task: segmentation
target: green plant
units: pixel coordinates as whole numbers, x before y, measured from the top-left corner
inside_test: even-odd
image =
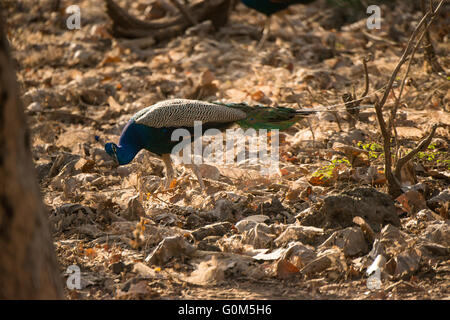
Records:
[[[440,165],[446,166],[449,171],[450,169],[450,162],[448,152],[444,151],[441,151],[437,149],[435,144],[431,144],[427,149],[426,151],[422,151],[417,153],[416,158],[429,164],[434,164],[438,166],[442,166]]]
[[[360,140],[357,144],[358,147],[364,149],[362,150],[368,151],[369,159],[378,159],[382,154],[383,156],[383,147],[379,144],[374,142],[372,143],[363,144]]]
[[[349,167],[351,167],[351,166],[350,162],[346,159],[342,158],[344,159],[333,159],[330,164],[327,165],[322,167],[315,171],[312,175],[314,177],[318,177],[321,179],[328,179],[332,177],[336,169],[343,164]]]

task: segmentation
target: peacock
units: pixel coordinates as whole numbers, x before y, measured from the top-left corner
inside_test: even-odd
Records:
[[[268,37],[270,32],[271,16],[278,12],[286,9],[290,6],[296,4],[308,4],[313,2],[316,0],[241,0],[243,4],[257,11],[266,15],[267,17],[264,28],[263,32],[263,36],[260,41],[258,46],[260,49]],[[288,24],[292,27],[295,33],[295,29],[292,25],[289,20],[285,19]]]
[[[183,99],[172,99],[159,102],[143,109],[134,114],[125,126],[121,133],[118,145],[111,142],[105,144],[105,150],[113,159],[116,165],[124,165],[130,163],[141,149],[145,149],[163,160],[165,167],[165,189],[169,188],[171,182],[174,178],[174,172],[170,155],[173,149],[180,141],[172,141],[172,134],[174,130],[182,128],[188,130],[192,137],[194,133],[194,121],[201,121],[202,136],[206,130],[213,128],[223,131],[235,124],[243,128],[266,129],[276,129],[283,130],[288,128],[304,117],[314,113],[314,111],[300,110],[284,107],[251,106],[245,103],[231,103],[211,102]],[[191,165],[202,189],[204,189],[204,184],[200,173],[196,165]]]

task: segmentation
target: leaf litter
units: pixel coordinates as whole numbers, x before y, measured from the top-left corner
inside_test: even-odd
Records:
[[[361,109],[355,129],[349,127],[350,117],[344,110],[322,112],[303,120],[280,135],[280,169],[269,176],[261,174],[260,167],[246,163],[224,166],[208,163],[201,166],[207,189],[205,195],[200,189],[193,174],[177,165],[177,176],[168,192],[161,189],[162,161],[141,152],[130,165],[114,168],[101,143],[116,139],[131,115],[141,108],[167,98],[186,98],[240,102],[315,108],[342,103],[341,95],[352,87],[362,91],[363,69],[360,61],[369,52],[376,57],[369,65],[371,86],[375,92],[385,84],[409,32],[403,13],[415,21],[412,8],[401,5],[385,12],[382,30],[365,35],[344,26],[339,32],[320,27],[318,22],[307,18],[321,12],[321,4],[289,8],[290,18],[308,21],[309,29],[296,36],[284,31],[285,24],[275,22],[271,38],[259,52],[255,33],[263,17],[239,4],[227,24],[216,33],[207,21],[191,28],[178,37],[157,43],[149,40],[136,46],[110,35],[108,18],[104,7],[91,0],[79,1],[84,16],[81,30],[67,31],[62,23],[64,14],[42,11],[30,1],[6,6],[9,26],[17,31],[9,35],[18,68],[18,77],[27,114],[37,175],[48,212],[62,275],[69,265],[79,265],[82,271],[82,290],[66,290],[68,299],[149,299],[160,298],[207,299],[224,298],[247,299],[301,298],[312,299],[441,299],[449,297],[450,264],[448,125],[449,82],[424,71],[422,58],[413,63],[397,123],[397,138],[403,150],[411,149],[427,130],[428,122],[439,121],[447,126],[439,129],[429,148],[415,157],[402,175],[403,195],[395,200],[387,195],[383,164],[382,140],[377,126],[374,108]],[[155,2],[134,1],[130,5],[131,13],[145,20],[165,15]],[[442,65],[449,70],[448,37],[441,36],[445,23],[431,28]],[[381,287],[375,291],[368,288],[366,271],[382,271]],[[370,94],[363,102],[369,105],[375,103],[375,96]],[[128,1],[117,1],[123,8]]]

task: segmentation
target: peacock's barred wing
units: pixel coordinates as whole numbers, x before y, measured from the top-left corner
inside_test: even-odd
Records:
[[[230,108],[225,105],[200,101],[184,99],[173,99],[159,102],[136,113],[133,117],[136,123],[158,128],[167,127],[194,127],[194,121],[201,121],[204,123],[222,123],[233,122],[244,119],[248,116],[244,111],[234,108]]]

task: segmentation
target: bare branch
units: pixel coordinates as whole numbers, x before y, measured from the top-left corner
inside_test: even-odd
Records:
[[[412,54],[414,54],[424,35],[434,20],[435,20],[436,14],[440,9],[445,1],[446,0],[441,0],[434,12],[432,9],[424,15],[414,30],[409,39],[406,48],[403,53],[390,78],[381,101],[376,97],[375,107],[377,118],[383,138],[383,147],[385,155],[385,173],[388,184],[388,191],[390,195],[396,197],[402,193],[401,189],[401,185],[398,178],[401,168],[418,152],[426,145],[429,137],[430,142],[436,129],[434,128],[427,139],[420,143],[418,147],[404,157],[398,160],[396,164],[395,175],[392,172],[391,137],[392,126],[395,120],[395,113],[401,98],[401,91],[398,97],[396,97],[396,106],[394,107],[394,111],[391,115],[388,126],[386,126],[382,110],[392,89],[394,81],[403,64],[407,61],[408,57],[410,60],[409,65],[411,65],[412,55],[410,56],[411,47],[413,50]],[[420,36],[416,44],[413,43],[425,23],[425,27],[423,32]],[[402,83],[404,85],[409,69],[409,67],[408,68]]]
[[[364,57],[362,62],[363,62],[365,81],[365,85],[364,92],[358,100],[355,92],[355,87],[352,87],[353,93],[343,93],[342,98],[347,112],[349,116],[348,120],[350,129],[355,128],[356,123],[358,119],[360,110],[359,111],[359,106],[361,102],[367,95],[369,91],[369,75],[368,71],[367,62],[371,60],[371,55],[367,55],[369,56]]]
[[[369,62],[371,58],[371,55],[369,55],[363,58],[363,62],[365,77],[365,89],[363,94],[362,94],[360,99],[362,100],[368,93],[369,91],[369,76],[368,71],[367,62]]]
[[[414,56],[429,28],[433,22],[436,14],[425,27],[423,31],[417,41],[410,55],[406,70],[401,83],[398,96],[395,95],[394,91],[392,91],[394,95],[395,103],[393,108],[391,114],[389,121],[388,126],[389,131],[394,130],[395,132],[395,121],[397,112],[400,105],[401,99],[406,82],[412,63]],[[397,140],[396,142],[396,155],[398,150],[397,145]]]
[[[413,41],[416,37],[424,23],[427,21],[430,16],[434,16],[440,9],[445,1],[446,0],[441,0],[437,7],[434,11],[430,11],[425,14],[422,18],[419,23],[414,30],[408,41],[407,46],[405,50],[389,80],[387,87],[383,96],[380,102],[381,109],[383,107],[387,99],[392,88],[393,83],[401,67],[406,61],[412,46]]]
[[[420,36],[413,49],[410,56],[406,72],[405,72],[401,85],[398,97],[396,105],[397,105],[401,98],[406,81],[408,74],[410,70],[413,58],[417,50],[425,36],[428,34],[428,30],[434,21],[437,16],[438,15],[433,15],[428,24],[425,26],[424,30]]]
[[[430,65],[431,71],[441,75],[445,75],[445,71],[439,63],[433,46],[429,32],[427,31],[425,35],[424,44],[423,43],[425,61]],[[422,12],[425,13],[427,9],[426,8],[425,0],[421,0],[421,4]],[[429,2],[429,10],[431,11],[433,7],[433,1],[431,0]]]
[[[386,123],[383,117],[382,109],[378,98],[376,95],[376,99],[375,108],[377,117],[380,127],[383,138],[383,148],[385,156],[385,175],[388,182],[388,193],[391,195],[397,196],[401,194],[401,187],[399,182],[393,174],[392,171],[392,157],[390,147],[391,135],[391,131],[387,130]]]
[[[397,160],[396,166],[394,174],[397,179],[400,177],[400,173],[403,166],[410,160],[419,152],[425,150],[431,142],[436,130],[439,126],[438,124],[434,124],[429,134],[426,138],[422,140],[418,146],[403,157]]]

